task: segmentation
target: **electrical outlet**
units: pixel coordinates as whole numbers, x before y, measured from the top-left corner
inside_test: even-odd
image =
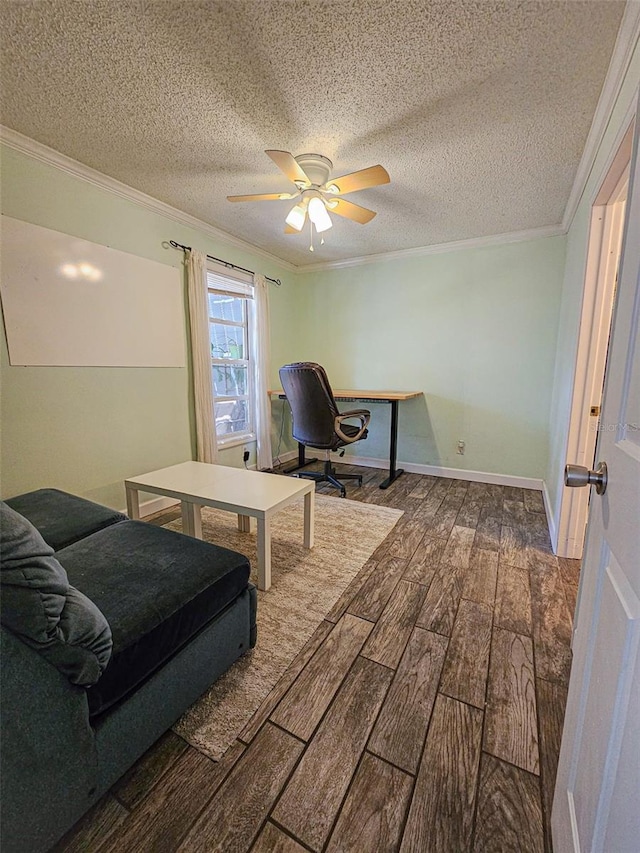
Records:
[[[457,445],[457,453],[464,456],[466,444],[464,440],[458,440]]]
[[[250,456],[250,451],[246,448],[244,448],[243,453],[243,460],[245,463],[249,460]]]

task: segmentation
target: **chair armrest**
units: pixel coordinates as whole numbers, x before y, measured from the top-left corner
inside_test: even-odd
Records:
[[[364,433],[370,420],[370,411],[362,409],[357,409],[344,412],[335,417],[334,425],[334,429],[336,433],[341,439],[347,443],[352,443],[360,439]],[[341,427],[343,421],[356,418],[362,423],[359,431],[355,436],[348,436],[342,432]]]

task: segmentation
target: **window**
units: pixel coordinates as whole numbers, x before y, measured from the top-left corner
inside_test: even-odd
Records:
[[[209,325],[212,371],[215,401],[215,421],[218,446],[225,446],[255,439],[255,404],[254,373],[252,361],[251,316],[254,306],[252,285],[238,278],[207,271]]]

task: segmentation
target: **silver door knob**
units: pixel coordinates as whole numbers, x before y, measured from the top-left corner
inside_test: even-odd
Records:
[[[594,472],[585,467],[576,465],[567,464],[565,467],[565,484],[569,487],[582,487],[590,485],[595,485],[597,495],[602,495],[606,492],[608,475],[606,463],[600,462]]]

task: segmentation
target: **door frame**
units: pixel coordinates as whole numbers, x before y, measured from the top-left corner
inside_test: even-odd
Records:
[[[640,453],[631,422],[637,417],[638,400],[633,383],[640,366],[637,343],[640,301],[640,246],[636,238],[640,216],[640,115],[639,111],[632,158],[629,201],[627,205],[620,288],[615,305],[602,415],[607,430],[599,433],[596,454],[609,465],[609,487],[598,496],[592,495],[576,618],[575,642],[551,818],[553,846],[557,851],[637,851],[640,834],[640,814],[632,793],[637,787],[638,772],[637,747],[640,737],[640,602],[640,530],[637,524],[637,508],[640,495]]]
[[[600,403],[610,328],[618,259],[622,238],[623,218],[620,204],[621,189],[628,174],[632,150],[635,110],[630,109],[595,192],[590,206],[591,212],[586,255],[583,293],[569,423],[564,459],[572,463],[592,467],[596,435],[589,435],[589,429],[597,429],[597,418],[589,416],[589,410],[595,402]],[[557,556],[578,559],[582,557],[589,502],[588,490],[567,488],[562,485],[554,551]]]

